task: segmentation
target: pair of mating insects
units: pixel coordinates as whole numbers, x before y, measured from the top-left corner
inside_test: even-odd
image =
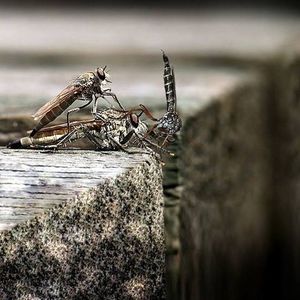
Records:
[[[8,144],[8,148],[58,149],[59,148],[67,148],[72,145],[81,140],[86,139],[94,145],[97,150],[121,150],[128,152],[127,148],[132,147],[139,147],[160,155],[164,152],[168,152],[164,147],[173,140],[174,134],[179,131],[182,125],[181,120],[176,111],[176,103],[177,105],[174,69],[170,65],[168,58],[163,51],[164,71],[163,75],[167,106],[167,111],[162,117],[158,119],[154,117],[147,107],[141,104],[136,108],[125,110],[114,93],[111,90],[103,87],[108,81],[109,75],[104,68],[97,68],[95,72],[88,72],[81,75],[53,99],[40,108],[33,116],[38,122],[35,127],[28,136],[12,142]],[[69,122],[69,114],[87,106],[93,101],[92,112],[95,118],[91,120],[76,121]],[[75,100],[83,100],[87,102],[82,106],[68,111],[67,116],[67,123],[48,127],[44,127],[54,120],[70,106]],[[111,97],[118,103],[120,109],[110,108],[97,112],[97,102],[98,98],[106,99],[107,95]],[[149,128],[145,122],[139,119],[143,114],[155,124]],[[161,144],[158,142],[162,140]]]

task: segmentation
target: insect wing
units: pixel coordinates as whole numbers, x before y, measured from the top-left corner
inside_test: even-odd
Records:
[[[48,102],[37,111],[33,116],[35,120],[43,117],[50,111],[58,107],[61,109],[59,110],[64,110],[69,106],[75,101],[77,95],[81,93],[83,89],[83,87],[78,85],[71,84],[68,86],[63,90],[54,98]]]

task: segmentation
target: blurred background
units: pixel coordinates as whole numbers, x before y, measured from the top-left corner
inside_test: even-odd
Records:
[[[293,39],[299,30],[298,5],[288,1],[284,7],[279,3],[259,2],[257,7],[252,3],[218,2],[199,2],[184,3],[173,1],[165,1],[161,3],[130,1],[126,4],[120,1],[109,3],[96,2],[46,1],[42,2],[28,1],[3,1],[0,10],[0,113],[2,117],[19,114],[19,119],[30,123],[31,119],[21,118],[33,113],[43,104],[56,94],[78,75],[99,66],[108,65],[113,82],[111,88],[124,102],[129,101],[131,106],[140,103],[141,99],[154,101],[156,106],[165,107],[160,97],[164,97],[162,82],[162,61],[160,48],[165,51],[176,66],[178,94],[181,99],[202,95],[205,88],[210,90],[211,86],[204,81],[213,82],[215,78],[199,76],[199,65],[208,65],[238,67],[248,64],[250,67],[264,63],[282,47]],[[7,138],[0,134],[0,143],[5,144]],[[209,73],[210,69],[203,70]]]
[[[166,8],[188,9],[191,8],[201,9],[206,7],[210,7],[214,8],[219,7],[226,8],[235,6],[244,8],[245,6],[257,8],[261,7],[265,7],[269,9],[279,8],[288,9],[299,9],[299,4],[297,1],[287,0],[288,1],[272,0],[252,1],[246,0],[242,1],[232,0],[227,0],[223,1],[217,0],[210,1],[206,0],[201,1],[197,0],[191,0],[186,2],[170,0],[166,0],[162,2],[158,1],[142,0],[144,1],[130,0],[125,2],[120,0],[109,2],[100,3],[100,1],[92,0],[83,1],[76,1],[66,0],[62,1],[56,0],[51,1],[49,0],[44,1],[30,0],[21,1],[19,0],[2,0],[1,3],[6,6],[18,6],[24,7],[30,5],[35,7],[38,6],[42,7],[46,6],[67,7],[77,7],[81,8],[86,6],[93,7],[107,7],[115,9],[116,7],[121,8],[159,8],[157,9]]]
[[[250,71],[258,71],[265,75],[271,73],[281,51],[300,39],[300,2],[289,0],[284,1],[258,0],[252,1],[232,0],[178,1],[166,0],[162,2],[148,1],[42,1],[10,1],[0,1],[0,144],[5,145],[10,141],[25,134],[34,124],[31,116],[37,109],[56,95],[73,79],[83,72],[107,65],[112,79],[111,87],[125,106],[130,107],[143,103],[159,115],[166,108],[162,77],[163,67],[161,48],[166,52],[175,68],[177,84],[178,107],[184,118],[192,112],[202,108],[212,99],[225,92]],[[294,270],[298,267],[298,256],[289,261],[284,250],[290,244],[273,237],[268,242],[269,247],[264,256],[264,265],[261,269],[245,266],[242,280],[235,283],[237,272],[222,273],[222,266],[214,265],[210,271],[199,266],[199,276],[192,279],[199,284],[202,297],[188,293],[180,299],[265,299],[270,295],[274,299],[299,299],[298,273]],[[167,282],[169,299],[179,299],[184,288],[181,283],[180,249],[183,245],[180,241],[180,204],[177,196],[168,200],[166,207],[167,241]],[[175,183],[165,183],[165,190],[181,185],[177,178]],[[247,281],[259,277],[261,281],[252,284]],[[217,288],[219,292],[208,292]],[[65,120],[63,115],[58,121]],[[273,227],[272,222],[266,226]],[[278,288],[273,290],[273,284]],[[238,290],[231,290],[233,286]]]

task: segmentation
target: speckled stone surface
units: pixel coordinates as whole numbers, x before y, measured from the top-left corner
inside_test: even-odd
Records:
[[[151,160],[139,165],[123,174],[108,180],[70,200],[46,211],[41,215],[0,234],[0,299],[6,299],[164,299],[165,295],[164,279],[165,249],[163,227],[163,211],[162,178],[161,169],[158,162]]]
[[[268,161],[268,147],[266,137],[266,130],[267,124],[264,79],[258,74],[243,81],[236,82],[227,92],[216,96],[206,107],[193,111],[186,120],[182,134],[182,160],[180,164],[180,169],[183,179],[183,190],[181,202],[181,293],[182,299],[260,299],[265,259],[267,252],[267,224],[268,220],[267,207],[267,193],[269,176]]]

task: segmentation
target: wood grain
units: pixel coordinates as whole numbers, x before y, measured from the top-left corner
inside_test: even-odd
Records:
[[[147,160],[147,155],[142,153],[131,155],[120,152],[104,152],[72,150],[68,151],[60,151],[53,153],[31,150],[15,150],[0,148],[0,231],[6,230],[35,216],[42,213],[46,210],[71,198],[90,188],[95,187],[106,179],[112,179],[132,168],[136,165]]]

